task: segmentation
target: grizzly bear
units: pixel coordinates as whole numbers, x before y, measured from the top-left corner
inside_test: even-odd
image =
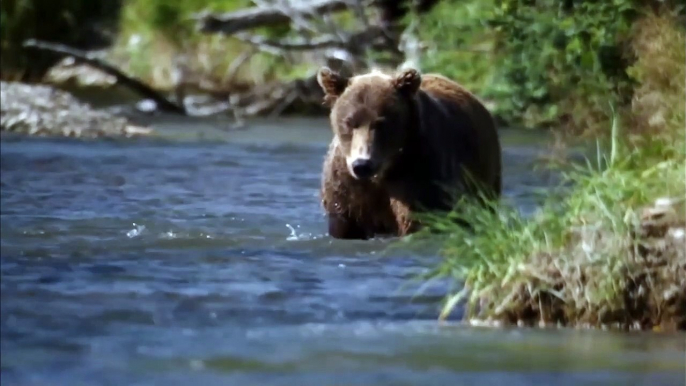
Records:
[[[444,211],[452,209],[458,197],[482,192],[497,200],[501,193],[501,147],[493,117],[477,97],[455,82],[439,74],[423,74],[412,68],[393,74],[375,70],[358,76],[346,76],[322,66],[317,73],[317,80],[325,95],[324,102],[330,109],[330,124],[334,134],[323,167],[321,192],[322,204],[328,216],[328,230],[331,237],[341,239],[367,239],[379,236],[405,236],[418,230],[421,225],[414,214],[421,211]]]

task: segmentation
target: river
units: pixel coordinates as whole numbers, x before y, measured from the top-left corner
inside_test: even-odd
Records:
[[[565,330],[493,329],[462,326],[458,311],[447,325],[437,325],[438,308],[447,284],[439,282],[419,294],[413,278],[436,262],[435,250],[418,251],[403,247],[400,240],[340,241],[329,238],[318,198],[321,165],[330,135],[323,119],[255,120],[247,130],[226,130],[226,120],[165,117],[154,120],[160,139],[91,141],[4,137],[1,146],[1,369],[3,385],[241,385],[510,385],[684,385],[684,335]],[[552,177],[533,171],[532,162],[543,146],[544,136],[503,129],[505,196],[526,213],[536,209],[535,190],[549,186]]]

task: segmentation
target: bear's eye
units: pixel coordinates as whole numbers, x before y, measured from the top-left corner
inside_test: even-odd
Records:
[[[350,117],[346,119],[345,118],[344,124],[347,128],[352,129],[354,129],[358,127],[360,125],[354,117]]]
[[[377,117],[372,125],[372,128],[375,129],[383,128],[385,125],[386,118],[384,117]]]

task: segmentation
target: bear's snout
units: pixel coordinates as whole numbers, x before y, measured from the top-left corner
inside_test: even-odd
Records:
[[[353,173],[355,178],[362,179],[367,179],[372,177],[375,173],[376,169],[373,163],[370,159],[357,159],[352,162],[351,167]]]

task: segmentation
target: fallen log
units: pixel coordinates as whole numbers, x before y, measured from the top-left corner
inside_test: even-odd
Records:
[[[256,35],[252,35],[245,33],[241,33],[234,35],[237,39],[255,46],[266,51],[270,51],[279,52],[280,50],[287,51],[303,51],[318,50],[330,48],[335,48],[352,49],[367,46],[378,48],[389,49],[395,48],[384,40],[379,42],[380,38],[385,38],[385,31],[379,27],[371,26],[364,30],[352,33],[342,32],[337,36],[331,34],[318,36],[310,39],[300,38],[294,38],[278,40],[271,39]]]
[[[296,5],[292,5],[289,10],[291,12],[286,12],[280,7],[256,7],[220,14],[216,14],[206,11],[197,13],[193,17],[196,21],[196,27],[200,32],[207,33],[221,33],[227,35],[231,35],[243,31],[265,26],[289,23],[293,21],[292,14],[303,15],[301,16],[311,18],[316,15],[341,11],[347,8],[355,6],[354,0],[314,0],[310,1],[301,1]],[[362,3],[367,3],[372,4],[371,0]]]
[[[54,53],[59,55],[70,56],[76,61],[86,64],[104,72],[116,78],[116,83],[124,87],[128,88],[145,98],[154,101],[158,109],[162,111],[184,115],[186,115],[186,110],[183,106],[170,101],[160,93],[139,80],[125,74],[121,70],[99,58],[92,53],[75,49],[65,45],[41,41],[31,39],[24,42],[23,47],[30,48]]]

